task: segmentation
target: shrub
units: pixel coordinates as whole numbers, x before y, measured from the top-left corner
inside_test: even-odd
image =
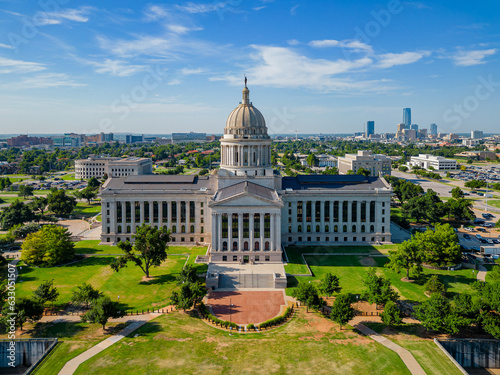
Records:
[[[259,325],[259,328],[267,328],[276,325],[280,324],[286,321],[286,320],[290,315],[293,311],[289,306],[282,315],[276,317],[271,319],[264,322]]]
[[[247,326],[247,330],[250,330],[255,329],[255,325],[251,323],[252,324],[248,324]]]

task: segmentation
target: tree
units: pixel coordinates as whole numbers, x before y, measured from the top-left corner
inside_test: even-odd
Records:
[[[500,219],[496,222],[495,227],[496,228],[500,228]]]
[[[466,182],[465,182],[464,186],[470,188],[475,189],[484,187],[488,184],[485,181],[481,180],[471,180]]]
[[[27,185],[23,184],[19,186],[19,191],[18,196],[26,198],[29,196],[33,196],[34,187]]]
[[[182,284],[180,292],[173,291],[171,297],[172,304],[178,308],[182,308],[184,311],[191,308],[194,304],[198,304],[203,298],[206,294],[206,291],[202,284],[198,281],[196,282],[187,282]]]
[[[100,186],[100,182],[98,181],[96,177],[91,177],[88,182],[87,187],[87,188],[91,188],[89,189],[94,190]]]
[[[448,299],[438,293],[432,293],[430,298],[415,308],[415,316],[422,324],[426,329],[441,332],[445,332],[451,334],[457,333],[462,327],[470,325],[471,320],[458,314],[455,308],[452,307]]]
[[[118,247],[124,251],[125,255],[114,260],[111,264],[112,269],[117,272],[128,265],[129,260],[139,266],[148,279],[150,276],[150,267],[158,267],[161,263],[167,259],[168,242],[170,241],[170,234],[168,230],[163,227],[160,229],[144,224],[136,228],[135,241],[134,247],[129,241],[119,243]]]
[[[77,198],[87,200],[88,204],[90,204],[91,200],[97,197],[97,191],[96,189],[91,187],[92,186],[87,186],[87,187],[79,191],[77,191],[76,190],[75,195]]]
[[[185,283],[194,283],[198,281],[198,278],[196,269],[193,265],[189,264],[187,264],[181,271],[177,278],[178,282],[179,285]]]
[[[124,316],[124,313],[120,310],[119,303],[113,301],[107,296],[103,296],[96,300],[94,304],[91,309],[81,316],[82,322],[88,321],[94,323],[98,323],[102,325],[103,330],[105,330],[105,326],[110,318],[119,318]]]
[[[396,324],[400,324],[402,321],[401,311],[400,310],[396,303],[392,301],[388,301],[385,305],[381,317],[384,324],[390,326]]]
[[[452,189],[451,192],[453,198],[456,199],[464,198],[464,192],[458,187],[456,187]]]
[[[398,293],[392,289],[390,282],[388,279],[382,276],[377,276],[375,268],[370,267],[366,275],[363,279],[364,284],[367,289],[363,294],[363,298],[366,298],[370,304],[385,305],[389,300],[396,301],[399,297]]]
[[[458,237],[453,228],[448,224],[436,224],[434,230],[428,229],[422,233],[415,233],[414,240],[422,251],[424,256],[424,262],[434,266],[440,267],[453,265],[459,262],[462,254],[458,241]]]
[[[297,288],[293,290],[292,295],[303,304],[316,310],[318,310],[325,305],[325,301],[319,297],[318,291],[314,285],[309,283],[300,283]]]
[[[351,304],[351,295],[347,293],[343,293],[338,295],[337,295],[332,306],[330,314],[330,319],[339,324],[341,328],[351,320],[355,315],[354,309]]]
[[[22,252],[21,259],[28,264],[39,266],[52,266],[65,263],[71,261],[75,255],[75,250],[74,245],[70,238],[70,234],[68,229],[53,225],[48,225],[43,227],[37,232],[28,234],[22,245]]]
[[[27,205],[17,200],[8,207],[4,208],[0,215],[0,222],[3,229],[7,230],[16,225],[31,221],[34,219],[34,215],[30,208]]]
[[[66,194],[65,190],[52,190],[48,197],[48,209],[58,216],[66,216],[70,214],[76,206],[77,203],[75,198],[67,195]]]
[[[319,161],[315,154],[309,154],[306,160],[308,165],[311,167],[317,166],[319,163]]]
[[[446,289],[444,285],[439,279],[440,278],[436,275],[432,275],[427,281],[424,285],[424,290],[430,295],[434,293],[437,293],[442,295],[446,295]]]
[[[366,177],[368,177],[371,173],[371,171],[361,167],[359,169],[358,167],[356,174],[358,175],[362,175]]]
[[[342,288],[340,287],[339,282],[339,278],[335,275],[330,274],[332,273],[327,273],[323,279],[320,283],[319,290],[323,293],[327,295],[328,297],[332,296],[332,295],[340,292]]]
[[[35,213],[39,213],[35,216],[38,222],[42,217],[43,219],[43,214],[47,206],[48,202],[48,201],[47,197],[35,197],[28,203],[28,207]]]
[[[20,327],[21,331],[23,329],[23,325],[26,321],[35,322],[41,319],[44,310],[43,305],[41,301],[35,299],[23,298],[16,298],[14,304],[10,304],[11,301],[8,301],[4,306],[2,310],[2,315],[8,317],[7,320],[11,317],[9,314],[15,313],[15,325]]]
[[[397,250],[388,252],[390,255],[389,260],[388,267],[399,273],[402,269],[406,269],[406,279],[410,281],[410,275],[418,277],[422,271],[423,254],[417,243],[413,239],[405,241],[399,246]]]
[[[78,286],[73,290],[72,295],[71,301],[75,304],[85,304],[85,307],[88,309],[90,303],[98,299],[102,296],[102,293],[96,289],[94,289],[91,284],[85,283],[81,284],[83,285]]]
[[[33,298],[40,300],[44,304],[47,302],[52,302],[52,309],[55,301],[59,298],[59,293],[56,288],[53,284],[53,280],[49,280],[51,281],[46,281],[39,285],[39,286],[33,293]]]
[[[458,222],[462,222],[470,220],[474,220],[475,216],[473,210],[472,211],[473,204],[471,200],[462,198],[452,199],[448,200],[446,206],[450,215],[452,215]]]
[[[398,167],[398,170],[402,172],[406,172],[408,171],[408,167],[403,165],[402,165]]]

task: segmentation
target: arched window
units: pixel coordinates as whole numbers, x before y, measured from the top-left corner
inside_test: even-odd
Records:
[[[290,225],[288,228],[288,233],[292,233],[292,228]]]
[[[371,225],[370,227],[370,231],[371,233],[375,232],[374,225]]]
[[[118,225],[117,232],[120,233],[122,232],[122,228],[121,225]]]
[[[311,225],[307,225],[307,231],[308,233],[311,232]]]
[[[327,224],[325,227],[325,232],[328,233],[329,231],[329,227]]]
[[[202,233],[203,235],[204,231],[204,227],[202,227],[204,226],[200,227],[200,233]]]
[[[320,226],[318,225],[316,225],[316,232],[320,232]]]
[[[269,250],[269,241],[266,241],[265,244],[265,250]]]
[[[238,250],[238,242],[236,241],[233,242],[233,246],[232,250]]]
[[[301,233],[302,233],[302,225],[298,225],[298,232]]]
[[[221,248],[225,251],[227,251],[227,241],[223,241],[223,248]]]
[[[244,241],[244,250],[247,251],[248,251],[248,241]]]
[[[346,233],[347,231],[347,225],[343,225],[343,232]]]
[[[257,240],[255,243],[254,249],[257,251],[261,250],[260,249],[260,244]]]
[[[352,233],[356,233],[356,227],[354,224],[352,227]]]
[[[131,233],[131,227],[132,226],[128,225],[126,230],[128,231],[125,233]]]
[[[337,233],[338,231],[338,225],[335,225],[334,228],[334,232]]]
[[[173,225],[172,228],[172,233],[176,233],[177,231],[176,225]]]
[[[195,228],[194,225],[191,225],[190,228],[190,233],[194,233],[195,232]]]
[[[186,231],[185,225],[182,225],[181,228],[181,233],[185,233]]]
[[[365,233],[366,230],[365,225],[362,225],[361,228],[361,233]]]

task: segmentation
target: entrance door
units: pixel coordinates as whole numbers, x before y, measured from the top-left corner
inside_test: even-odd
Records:
[[[247,256],[243,256],[243,263],[249,263],[249,256],[245,255]]]

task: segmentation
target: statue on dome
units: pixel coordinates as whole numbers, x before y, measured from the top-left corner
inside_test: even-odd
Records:
[[[247,79],[246,75],[244,75],[245,79],[244,77],[245,88],[247,88]]]

